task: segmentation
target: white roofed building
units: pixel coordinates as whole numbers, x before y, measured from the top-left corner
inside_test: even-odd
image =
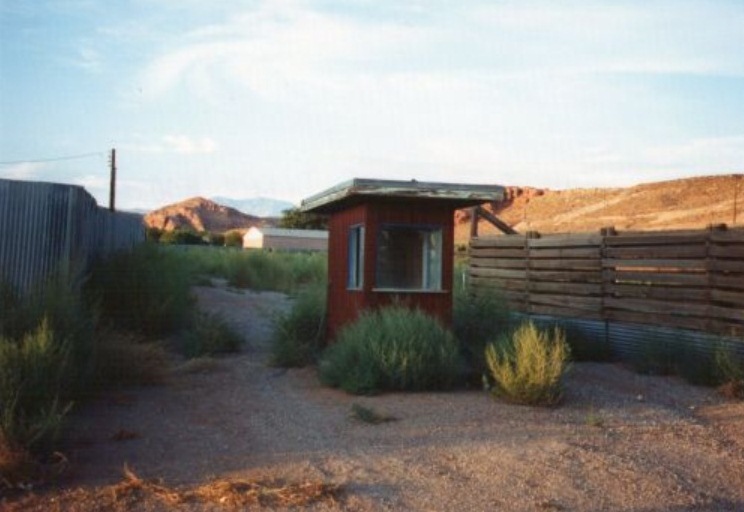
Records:
[[[263,228],[251,227],[246,233],[243,238],[243,248],[252,249],[288,250],[303,251],[328,251],[328,231],[322,230],[287,229],[273,228]]]

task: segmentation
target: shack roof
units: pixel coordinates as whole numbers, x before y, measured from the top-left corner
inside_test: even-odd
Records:
[[[504,187],[496,185],[463,184],[410,181],[382,180],[358,178],[354,178],[303,200],[301,204],[301,210],[306,212],[323,213],[330,213],[372,198],[410,200],[433,200],[448,202],[454,209],[477,205],[491,201],[498,201],[503,199]]]

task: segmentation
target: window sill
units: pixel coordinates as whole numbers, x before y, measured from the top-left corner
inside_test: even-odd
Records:
[[[371,290],[375,293],[384,293],[407,294],[448,294],[450,290],[440,289],[436,290],[432,289],[418,289],[396,288],[374,288]]]

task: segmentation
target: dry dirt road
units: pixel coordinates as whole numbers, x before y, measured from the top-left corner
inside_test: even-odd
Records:
[[[10,510],[254,510],[262,505],[238,504],[227,495],[208,498],[200,486],[240,482],[273,481],[286,485],[306,482],[338,485],[338,491],[302,505],[309,510],[518,511],[744,511],[744,403],[726,402],[709,389],[693,387],[673,378],[639,376],[613,364],[575,364],[568,378],[565,404],[552,410],[499,403],[480,390],[439,393],[395,393],[372,397],[355,397],[319,385],[313,369],[283,370],[266,366],[272,315],[288,307],[290,301],[281,294],[230,291],[221,286],[195,289],[202,309],[221,312],[246,335],[247,346],[241,355],[219,359],[197,372],[174,371],[165,386],[130,390],[84,406],[75,417],[75,432],[66,451],[72,467],[58,489],[4,505]],[[396,420],[376,425],[363,422],[349,414],[354,403],[391,415]],[[125,464],[144,481],[161,483],[141,485],[121,481]],[[273,501],[264,508],[281,509],[284,502]]]

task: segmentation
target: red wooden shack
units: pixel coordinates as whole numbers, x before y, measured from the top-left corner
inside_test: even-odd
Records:
[[[356,178],[303,200],[302,211],[329,215],[328,295],[327,310],[327,338],[332,341],[340,328],[356,319],[362,310],[376,308],[398,301],[411,307],[416,307],[437,318],[446,326],[451,326],[454,247],[454,210],[503,198],[503,187],[491,185],[454,184],[362,179]]]

